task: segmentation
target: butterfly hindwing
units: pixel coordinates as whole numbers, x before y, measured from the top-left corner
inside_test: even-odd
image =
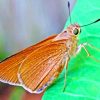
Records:
[[[65,42],[67,41],[61,40],[57,41],[55,41],[39,48],[35,50],[29,55],[25,58],[20,66],[18,74],[19,74],[19,80],[24,88],[30,92],[33,93],[43,85],[47,83],[46,82],[50,80],[50,79],[57,71],[61,65],[61,64],[63,61],[64,60],[65,62],[65,57],[67,49],[66,47],[66,43]]]

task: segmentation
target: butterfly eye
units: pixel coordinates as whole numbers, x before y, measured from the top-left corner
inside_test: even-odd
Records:
[[[79,32],[79,31],[76,27],[73,32],[76,36]]]

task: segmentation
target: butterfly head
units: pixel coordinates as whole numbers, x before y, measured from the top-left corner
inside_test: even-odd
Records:
[[[79,33],[80,35],[81,30],[79,25],[77,24],[72,24],[65,29],[53,39],[55,40],[59,40],[72,38],[74,37],[75,39]]]
[[[78,36],[76,35],[80,34],[81,30],[80,26],[77,24],[71,24],[67,29],[67,33],[70,35]]]

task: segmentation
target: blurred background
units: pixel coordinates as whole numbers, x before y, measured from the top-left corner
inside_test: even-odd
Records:
[[[68,17],[68,13],[67,0],[0,0],[0,60],[2,60],[13,54],[14,54],[22,50],[23,49],[28,47],[38,42],[51,35],[55,33],[60,33],[63,29]],[[32,95],[24,91],[24,89],[17,87],[7,85],[0,82],[0,100],[31,100],[33,97]],[[77,0],[70,0],[71,7],[71,11],[72,10],[76,1]],[[39,98],[35,99],[33,100],[39,100]],[[27,99],[27,97],[30,98],[30,99]],[[41,93],[40,98],[42,95]],[[34,96],[37,97],[35,94]]]

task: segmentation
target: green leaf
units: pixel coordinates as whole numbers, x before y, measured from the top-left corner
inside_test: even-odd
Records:
[[[62,72],[57,81],[46,90],[42,99],[45,100],[100,100],[100,62],[97,62],[89,56],[88,58],[86,52],[82,49],[77,56],[71,58],[71,60],[69,61],[67,77],[67,86],[65,92],[62,92],[62,90],[64,82],[64,71]],[[77,0],[76,4],[71,14],[73,24],[77,22],[79,25],[82,25],[90,23],[94,21],[99,18],[100,18],[100,0]],[[87,42],[93,45],[98,48],[100,48],[100,22],[99,22],[97,23],[96,23],[86,27],[82,27],[82,31],[79,37],[79,44],[86,42]],[[95,57],[95,58],[100,60],[100,51],[95,49],[96,48],[91,48],[87,46],[87,48],[90,54]],[[65,26],[65,29],[69,24],[69,20]]]
[[[10,100],[22,100],[22,97],[24,93],[24,90],[20,87],[18,87],[14,89],[9,99]]]

